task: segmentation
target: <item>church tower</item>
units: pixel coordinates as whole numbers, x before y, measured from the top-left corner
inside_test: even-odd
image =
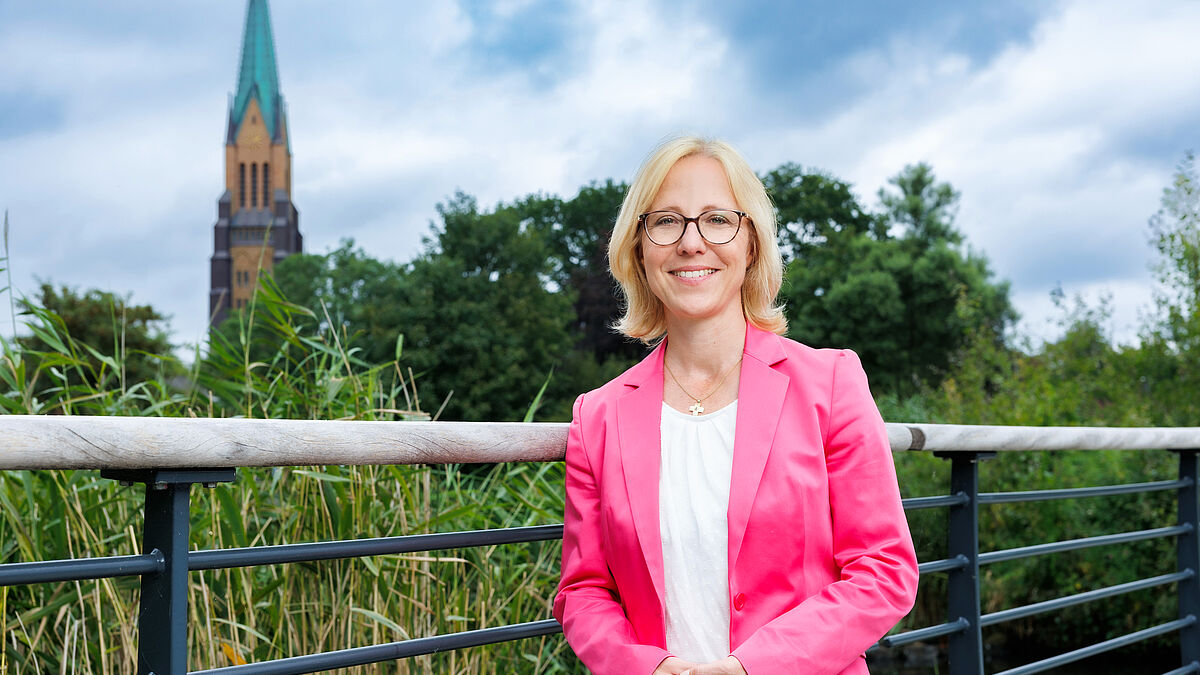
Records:
[[[260,273],[269,273],[277,262],[289,255],[302,252],[302,238],[298,226],[299,214],[292,201],[291,149],[284,100],[280,92],[272,32],[266,0],[249,0],[236,91],[230,100],[225,147],[225,190],[218,201],[218,218],[214,228],[214,251],[211,258],[210,325],[215,326],[225,319],[231,309],[241,309],[249,304]]]

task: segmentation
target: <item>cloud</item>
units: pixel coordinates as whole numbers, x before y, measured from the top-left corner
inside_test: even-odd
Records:
[[[738,98],[711,100],[703,95],[712,76],[729,79],[725,41],[703,24],[675,26],[681,40],[707,45],[701,55],[663,49],[658,30],[663,20],[653,7],[634,2],[588,6],[575,21],[589,29],[578,36],[571,49],[578,54],[580,69],[548,89],[522,69],[472,71],[452,55],[441,79],[422,89],[384,92],[336,87],[325,80],[293,86],[289,98],[306,101],[304,106],[292,105],[296,143],[305,153],[297,158],[297,200],[333,201],[338,194],[371,200],[364,192],[413,194],[412,201],[398,209],[380,202],[376,214],[363,213],[362,222],[385,223],[390,219],[374,217],[388,211],[404,213],[418,222],[394,222],[394,227],[406,233],[424,229],[436,203],[460,188],[474,195],[485,205],[535,192],[572,193],[589,180],[629,176],[641,155],[659,138],[700,118],[717,127],[736,107],[726,104]],[[396,237],[391,245],[376,253],[402,258],[409,256],[418,241],[410,237]],[[424,200],[410,188],[423,185]],[[315,135],[301,136],[305,130],[319,130]]]
[[[822,168],[855,183],[865,201],[905,164],[924,160],[964,194],[958,224],[1014,288],[1014,299],[1030,327],[1045,323],[1050,288],[1091,292],[1111,284],[1117,317],[1137,316],[1124,305],[1149,298],[1144,230],[1200,109],[1200,62],[1192,57],[1190,28],[1200,24],[1200,5],[1174,2],[1022,4],[1011,9],[907,8],[883,20],[821,7],[778,16],[764,5],[725,8],[625,1],[563,4],[521,0],[492,6],[449,2],[401,4],[372,0],[335,7],[313,0],[272,4],[278,60],[295,155],[293,189],[309,251],[322,251],[351,235],[374,256],[404,260],[416,253],[438,202],[462,188],[486,206],[536,192],[571,194],[592,179],[628,179],[647,150],[669,133],[694,132],[730,138],[763,171],[789,160]],[[34,274],[75,285],[129,292],[175,317],[176,339],[197,340],[204,332],[215,200],[221,191],[226,95],[233,89],[245,4],[239,0],[196,5],[146,4],[130,1],[68,12],[45,4],[0,6],[0,57],[7,66],[0,101],[22,100],[0,125],[0,206],[11,208],[17,287],[30,290]],[[804,40],[796,22],[817,27],[856,39]]]
[[[1149,151],[1137,142],[1150,128],[1177,128],[1181,119],[1195,119],[1200,109],[1200,91],[1186,84],[1200,79],[1200,61],[1191,57],[1193,37],[1190,26],[1200,25],[1200,5],[1164,2],[1144,4],[1077,2],[1063,5],[1037,22],[1028,40],[1015,41],[985,62],[911,42],[902,35],[882,47],[847,56],[841,70],[877,86],[818,123],[791,130],[780,139],[755,138],[757,146],[826,167],[871,192],[908,163],[927,161],[963,194],[959,223],[972,245],[988,254],[1000,276],[1013,280],[1017,304],[1034,323],[1045,317],[1045,306],[1030,299],[1047,294],[1058,282],[1086,289],[1102,283],[1139,284],[1143,292],[1123,291],[1113,302],[1141,302],[1147,295],[1145,224],[1186,140],[1157,138]]]

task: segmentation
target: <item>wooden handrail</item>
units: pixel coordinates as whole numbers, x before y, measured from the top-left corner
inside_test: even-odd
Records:
[[[564,457],[567,423],[518,423],[339,421],[12,415],[0,417],[0,470],[27,469],[118,469],[326,465],[417,464],[558,461]],[[1158,428],[1039,427],[888,423],[889,444],[895,452],[916,450],[981,452],[1025,450],[1166,449],[1200,448],[1200,427]]]

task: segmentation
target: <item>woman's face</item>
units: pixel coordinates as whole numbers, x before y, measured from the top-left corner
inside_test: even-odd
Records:
[[[703,239],[696,223],[688,223],[681,239],[672,245],[659,245],[650,241],[643,227],[640,237],[645,272],[651,290],[665,306],[669,321],[717,318],[742,322],[741,289],[749,262],[750,223],[744,218],[736,237],[727,243],[715,245]],[[721,163],[710,157],[694,155],[679,160],[668,173],[656,197],[647,211],[673,211],[693,219],[706,211],[717,209],[740,209]]]

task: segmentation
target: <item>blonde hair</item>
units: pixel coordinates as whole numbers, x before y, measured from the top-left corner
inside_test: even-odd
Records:
[[[642,256],[638,216],[647,210],[657,195],[668,172],[680,159],[696,155],[713,158],[721,164],[728,179],[739,209],[747,214],[751,223],[750,262],[741,291],[743,313],[751,324],[761,329],[784,334],[787,326],[782,308],[774,303],[782,283],[783,267],[777,240],[775,211],[762,183],[741,155],[725,141],[697,137],[680,137],[665,141],[652,151],[639,169],[627,193],[614,226],[608,250],[610,272],[620,285],[624,299],[624,312],[613,328],[627,336],[652,344],[666,333],[666,313],[661,301],[653,294],[646,277]]]

